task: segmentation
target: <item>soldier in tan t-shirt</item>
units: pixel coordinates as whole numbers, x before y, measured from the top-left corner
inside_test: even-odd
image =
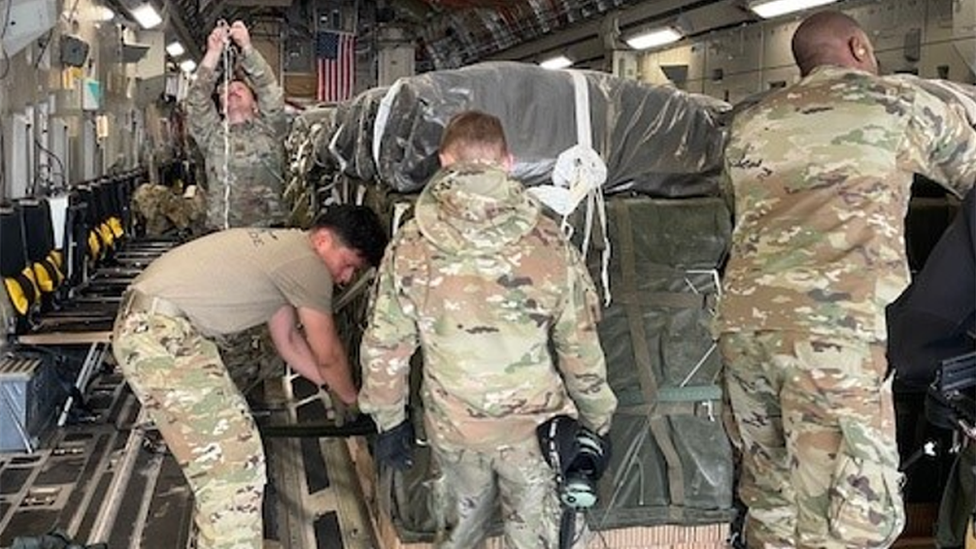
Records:
[[[310,230],[241,228],[214,233],[181,246],[156,259],[131,285],[115,324],[112,350],[131,388],[148,411],[183,470],[194,494],[198,549],[262,547],[262,499],[266,477],[263,445],[245,399],[233,382],[212,338],[266,323],[279,354],[300,374],[317,385],[327,385],[344,403],[355,403],[357,393],[345,351],[336,331],[331,310],[333,282],[346,283],[365,265],[379,265],[387,239],[376,215],[366,207],[342,205],[329,208],[314,221]]]

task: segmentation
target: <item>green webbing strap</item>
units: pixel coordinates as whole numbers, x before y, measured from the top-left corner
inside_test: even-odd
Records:
[[[640,386],[647,402],[652,405],[657,401],[658,393],[657,383],[653,376],[651,356],[643,323],[643,316],[640,302],[636,300],[627,300],[624,304],[635,358]],[[616,215],[619,240],[619,251],[618,255],[621,259],[622,283],[624,294],[637,296],[637,279],[633,227],[629,209],[624,201],[613,201],[613,208]],[[668,464],[669,491],[673,506],[683,506],[685,499],[683,466],[671,440],[669,423],[665,417],[648,417],[652,433]]]
[[[700,385],[696,386],[674,387],[665,387],[659,389],[658,400],[662,402],[691,402],[720,401],[722,398],[722,391],[720,387],[715,385]]]
[[[613,297],[614,301],[622,303],[644,305],[656,307],[677,308],[705,308],[709,306],[711,301],[710,294],[697,294],[690,292],[637,292],[636,290],[632,293],[628,292],[623,295],[619,295],[615,292]]]

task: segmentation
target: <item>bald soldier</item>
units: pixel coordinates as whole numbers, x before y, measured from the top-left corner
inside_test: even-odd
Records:
[[[745,533],[749,548],[799,548],[888,547],[899,534],[904,523],[890,384],[885,357],[885,306],[896,298],[910,281],[903,235],[913,173],[921,173],[962,195],[976,180],[976,132],[944,103],[909,82],[879,77],[872,42],[856,21],[841,13],[828,11],[809,16],[796,30],[792,45],[802,78],[795,85],[771,94],[738,115],[733,122],[726,154],[726,176],[735,195],[736,225],[716,324],[734,416],[743,441],[743,470],[739,493],[749,509]]]

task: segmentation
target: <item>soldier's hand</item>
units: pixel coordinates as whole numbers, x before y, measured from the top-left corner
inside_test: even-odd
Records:
[[[217,52],[221,52],[228,36],[228,31],[226,26],[218,26],[213,29],[208,38],[207,43],[208,51]]]
[[[251,40],[248,29],[242,21],[238,20],[233,23],[230,27],[229,34],[231,39],[243,50],[248,50],[251,46]]]

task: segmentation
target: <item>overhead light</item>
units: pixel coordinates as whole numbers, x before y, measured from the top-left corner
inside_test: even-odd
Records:
[[[642,32],[625,39],[625,42],[632,48],[638,50],[643,50],[668,44],[677,41],[683,37],[682,33],[672,27],[659,27]]]
[[[192,73],[195,69],[197,65],[195,61],[191,59],[186,59],[178,64],[182,71],[188,73]]]
[[[95,22],[96,21],[104,22],[113,20],[115,16],[114,12],[111,8],[104,6],[94,6],[92,11]]]
[[[131,15],[140,25],[144,29],[150,29],[162,23],[162,18],[152,5],[148,3],[144,3],[130,10]]]
[[[181,56],[185,51],[185,50],[181,43],[177,41],[173,41],[167,45],[165,49],[170,56],[175,58]]]
[[[546,59],[539,63],[540,67],[547,69],[561,69],[569,67],[573,65],[573,61],[564,55],[560,55]]]
[[[759,16],[767,19],[790,13],[833,3],[838,0],[755,0],[749,3],[749,8]]]

